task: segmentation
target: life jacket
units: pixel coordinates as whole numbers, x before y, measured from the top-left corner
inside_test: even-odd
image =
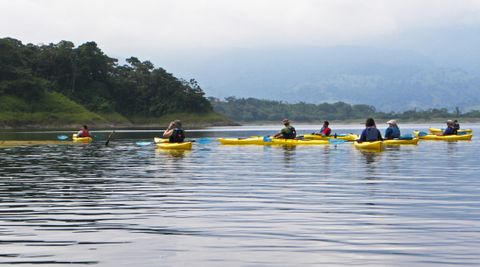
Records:
[[[395,138],[399,138],[401,134],[400,131],[400,129],[396,126],[392,126],[394,127],[389,127],[391,131],[389,136],[387,136],[385,137],[391,139]]]
[[[328,127],[322,127],[322,130],[321,128],[320,133],[326,136],[330,136],[331,132],[331,129]]]
[[[90,137],[89,131],[84,129],[82,131],[81,129],[81,133],[77,136],[80,137]]]
[[[379,140],[379,136],[378,131],[375,127],[367,127],[366,130],[366,141],[377,141]]]
[[[287,133],[283,133],[283,138],[288,139],[294,139],[296,136],[296,131],[294,127],[292,126],[288,126],[285,128],[288,128],[289,132]]]
[[[175,128],[172,133],[172,134],[169,138],[169,142],[172,143],[180,143],[184,142],[185,136],[184,130],[176,128]]]

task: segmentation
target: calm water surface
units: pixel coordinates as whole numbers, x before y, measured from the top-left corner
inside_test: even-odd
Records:
[[[192,138],[209,137],[210,144],[195,144],[192,151],[173,153],[156,149],[152,146],[136,146],[135,142],[157,136],[155,131],[121,131],[107,148],[101,141],[86,145],[73,144],[0,148],[0,264],[59,266],[65,265],[128,266],[465,266],[480,266],[480,182],[478,156],[480,144],[475,138],[470,142],[422,142],[417,146],[390,148],[381,153],[362,153],[349,144],[300,147],[222,146],[213,141],[213,137],[263,135],[271,132],[272,127],[243,127],[190,131]],[[0,139],[54,139],[58,132],[0,133]],[[359,132],[360,127],[341,126],[337,132]],[[312,132],[312,126],[297,127],[305,133]],[[427,127],[409,125],[409,130]]]

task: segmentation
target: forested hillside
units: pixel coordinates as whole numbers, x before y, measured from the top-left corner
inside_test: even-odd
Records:
[[[420,110],[412,110],[401,112],[378,112],[373,106],[365,105],[353,105],[342,102],[315,104],[310,104],[302,102],[293,104],[277,101],[256,99],[254,98],[241,98],[229,97],[224,100],[213,98],[209,98],[215,111],[228,117],[236,121],[244,122],[263,121],[279,121],[284,118],[288,118],[300,122],[319,122],[323,120],[363,120],[370,117],[389,119],[396,118],[405,121],[429,121],[433,119],[446,118],[462,118],[471,120],[480,118],[480,111],[476,110],[470,111],[466,113],[461,113],[459,109],[449,112],[447,108]]]
[[[76,47],[72,42],[62,41],[56,44],[41,45],[25,44],[18,40],[10,38],[2,38],[0,44],[0,124],[9,125],[36,124],[63,124],[87,122],[98,123],[113,121],[122,123],[131,122],[152,122],[163,116],[174,114],[203,114],[211,120],[226,121],[222,117],[214,114],[212,108],[203,91],[194,79],[187,81],[175,77],[162,68],[155,68],[150,61],[142,61],[134,57],[128,58],[126,64],[120,65],[117,59],[108,56],[93,42],[87,42]]]

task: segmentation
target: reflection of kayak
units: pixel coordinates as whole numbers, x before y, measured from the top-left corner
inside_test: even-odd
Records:
[[[218,138],[218,140],[221,144],[226,145],[262,145],[264,144],[263,137],[260,137],[256,136],[258,137],[240,138]]]
[[[442,134],[444,131],[444,129],[434,128],[429,128],[430,133],[434,134],[432,135]],[[456,132],[461,133],[465,133],[469,134],[472,133],[472,129],[461,129]]]
[[[37,145],[56,145],[67,144],[71,144],[71,142],[66,141],[46,140],[1,140],[0,143],[0,147],[13,147],[18,146]]]
[[[454,135],[432,135],[434,134],[420,135],[418,131],[414,131],[414,135],[423,140],[434,140],[453,141],[467,141],[472,139],[473,135],[474,134]]]
[[[81,142],[86,143],[91,142],[94,140],[90,137],[77,137],[77,134],[73,134],[72,137],[73,141],[76,142]]]
[[[174,143],[170,143],[164,142],[166,143],[158,143],[156,144],[157,148],[166,149],[184,150],[188,150],[192,149],[192,142]]]
[[[221,144],[228,145],[322,145],[329,144],[329,140],[301,140],[293,139],[271,138],[267,138],[261,137],[255,136],[257,137],[241,138],[219,138],[218,140]]]
[[[303,135],[304,139],[319,140],[328,140],[329,138],[336,139],[338,139],[348,141],[354,141],[358,139],[359,138],[357,135],[351,134],[337,134],[335,138],[335,135],[328,136],[324,136],[315,134],[307,134]]]
[[[419,138],[414,138],[412,139],[398,139],[384,140],[383,144],[389,146],[394,145],[417,145],[419,141]]]
[[[357,149],[375,151],[381,151],[383,148],[383,143],[382,141],[366,142],[362,142],[360,143],[356,141],[355,140],[354,145]]]
[[[290,139],[276,138],[272,138],[270,142],[265,142],[266,145],[322,145],[329,144],[329,141],[327,140],[302,140]]]

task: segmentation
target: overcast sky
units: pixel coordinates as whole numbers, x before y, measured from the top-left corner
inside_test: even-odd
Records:
[[[123,56],[170,50],[175,51],[181,50],[247,48],[298,45],[326,46],[337,45],[356,45],[394,38],[410,31],[421,29],[435,29],[454,26],[465,27],[478,26],[480,22],[480,0],[365,0],[166,0],[137,0],[133,1],[101,0],[0,0],[0,36],[18,38],[24,42],[41,43],[57,42],[61,40],[72,40],[77,45],[86,41],[95,40],[108,54]]]

